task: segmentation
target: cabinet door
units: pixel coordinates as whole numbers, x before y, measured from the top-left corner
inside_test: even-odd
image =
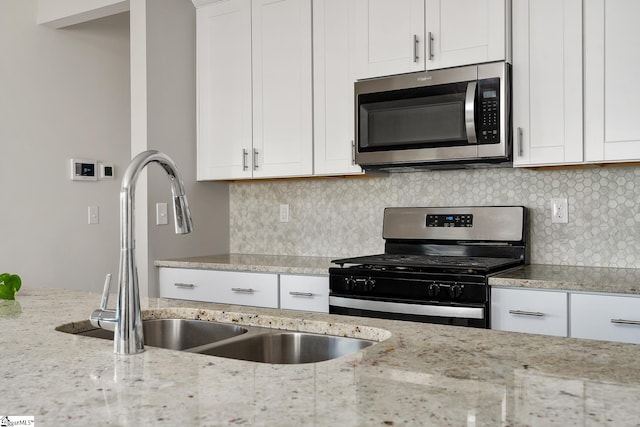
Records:
[[[390,75],[423,70],[425,66],[424,19],[424,0],[350,0],[355,2],[355,20],[356,52],[355,50],[357,68],[355,77],[358,79]]]
[[[285,309],[311,311],[329,313],[329,278],[325,276],[284,275],[283,275],[280,275],[280,308]]]
[[[313,0],[313,40],[314,98],[314,175],[345,174],[355,174],[362,173],[361,168],[355,164],[353,148],[354,132],[354,74],[352,64],[353,27],[349,24],[355,10],[353,1],[335,0]]]
[[[637,27],[640,16],[640,3],[636,0],[590,0],[584,2],[585,45],[585,161],[590,162],[636,160],[640,159],[640,105],[638,98],[640,91],[640,80],[637,72],[640,67],[640,55],[637,50],[640,43],[640,32]]]
[[[199,180],[246,178],[252,175],[249,154],[252,148],[252,100],[251,77],[251,0],[232,0],[224,2],[211,4],[197,9],[197,95],[198,99],[197,174]]]
[[[571,310],[570,337],[634,343],[640,343],[640,297],[584,294],[570,294]]]
[[[491,288],[491,328],[497,330],[532,333],[559,336],[568,336],[568,293],[522,289],[513,289]]]
[[[278,308],[278,279],[277,274],[256,273],[229,271],[203,270],[174,268],[160,268],[159,275],[160,293],[161,297],[209,302]]]
[[[525,166],[583,162],[582,81],[582,0],[513,0],[513,91],[514,165]]]
[[[253,177],[272,177],[308,175],[312,174],[313,151],[312,140],[312,75],[311,0],[253,0],[252,15],[253,101],[253,133],[254,156]]]
[[[506,60],[507,15],[506,0],[426,0],[426,69],[435,69],[486,62]]]

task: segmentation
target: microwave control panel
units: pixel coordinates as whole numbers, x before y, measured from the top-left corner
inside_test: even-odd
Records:
[[[499,143],[500,139],[500,80],[497,78],[478,80],[478,85],[477,102],[476,106],[478,113],[476,121],[478,127],[476,131],[478,142],[482,144]]]

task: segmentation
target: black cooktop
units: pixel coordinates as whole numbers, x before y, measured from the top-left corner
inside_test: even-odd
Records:
[[[332,262],[341,266],[346,264],[353,265],[357,265],[363,268],[372,269],[387,267],[395,268],[400,270],[404,269],[457,270],[473,270],[487,272],[491,272],[501,270],[522,264],[522,260],[511,258],[473,257],[461,256],[449,256],[427,255],[405,254],[380,254],[374,255],[332,260]]]

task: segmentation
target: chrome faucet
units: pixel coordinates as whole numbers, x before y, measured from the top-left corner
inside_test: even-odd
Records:
[[[115,310],[107,308],[111,275],[106,276],[100,308],[92,313],[90,317],[91,324],[97,327],[114,331],[114,353],[119,354],[136,354],[144,351],[144,343],[137,269],[135,258],[134,217],[134,200],[136,180],[146,165],[153,162],[159,163],[169,176],[173,198],[173,207],[175,222],[175,233],[180,234],[186,234],[192,232],[192,221],[182,179],[173,161],[164,153],[152,149],[138,154],[131,162],[124,173],[120,195],[120,256],[117,306]]]

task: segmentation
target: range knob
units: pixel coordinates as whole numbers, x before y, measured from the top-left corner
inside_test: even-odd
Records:
[[[367,291],[373,291],[373,290],[375,287],[376,281],[370,277],[366,279],[364,283],[364,290]]]
[[[451,298],[458,298],[461,296],[463,287],[460,285],[456,284],[449,286],[449,293]]]
[[[432,283],[428,285],[428,289],[427,290],[428,296],[433,297],[437,296],[440,291],[440,287],[439,285],[435,283]]]
[[[355,290],[356,286],[356,280],[355,280],[352,275],[351,277],[345,278],[345,288],[348,292],[350,290]]]

